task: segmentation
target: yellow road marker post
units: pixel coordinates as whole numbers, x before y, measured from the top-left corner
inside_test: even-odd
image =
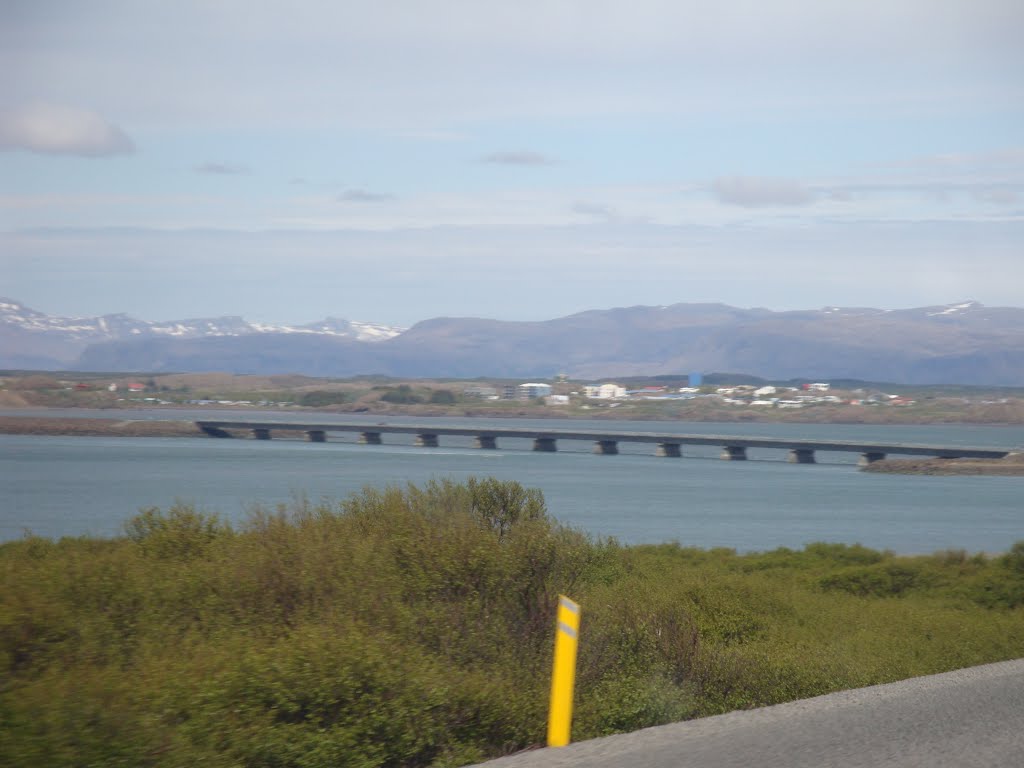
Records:
[[[579,629],[580,625],[580,606],[564,595],[560,595],[557,616],[555,644],[547,743],[549,747],[565,747],[570,741],[570,737]]]

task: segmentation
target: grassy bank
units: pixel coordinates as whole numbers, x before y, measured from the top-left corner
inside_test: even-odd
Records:
[[[458,765],[534,745],[543,741],[555,603],[561,591],[584,605],[574,740],[1024,655],[1024,541],[997,558],[950,552],[908,559],[857,547],[823,544],[751,555],[663,546],[623,547],[561,527],[549,517],[539,494],[512,483],[481,480],[361,493],[341,502],[295,502],[287,509],[257,510],[236,529],[187,507],[146,511],[126,524],[124,537],[111,540],[30,538],[0,546],[0,756],[15,765],[409,766]]]
[[[1001,459],[954,459],[934,458],[886,459],[874,462],[861,467],[861,471],[891,474],[939,475],[959,475],[1024,476],[1024,452],[1015,451]]]

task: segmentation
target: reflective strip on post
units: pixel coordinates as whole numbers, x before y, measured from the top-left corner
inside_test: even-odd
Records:
[[[566,746],[570,741],[570,736],[579,629],[580,625],[580,606],[567,597],[560,595],[558,608],[549,716],[547,746],[552,747]]]

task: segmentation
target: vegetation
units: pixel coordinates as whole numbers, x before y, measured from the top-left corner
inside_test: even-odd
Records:
[[[322,407],[340,404],[347,402],[351,399],[349,394],[342,391],[314,390],[301,395],[298,400],[298,405],[309,407]]]
[[[432,404],[447,405],[453,405],[458,401],[455,395],[451,390],[445,389],[433,390],[428,401]]]
[[[415,393],[409,385],[403,384],[393,388],[387,387],[379,399],[383,402],[397,404],[414,404],[423,402],[423,398]]]
[[[255,509],[238,528],[187,506],[143,510],[115,540],[27,538],[0,546],[0,754],[11,765],[256,766],[454,766],[520,749],[543,741],[556,598],[564,592],[583,604],[574,740],[1024,655],[1024,541],[997,558],[955,551],[910,558],[853,546],[825,544],[749,555],[668,545],[625,547],[560,526],[548,514],[541,494],[511,482],[473,479],[462,485],[440,480],[421,487],[370,489],[340,502],[297,499],[286,508]]]

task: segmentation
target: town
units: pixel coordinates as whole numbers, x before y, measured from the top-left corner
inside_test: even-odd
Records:
[[[512,417],[709,421],[777,421],[871,423],[1024,423],[1024,396],[1019,388],[931,387],[813,379],[802,381],[771,382],[740,374],[714,374],[579,380],[563,375],[527,381],[494,378],[456,379],[398,379],[381,376],[322,378],[294,375],[240,375],[224,373],[128,374],[117,375],[82,372],[11,372],[0,372],[0,407],[159,408],[299,409],[389,415]]]
[[[607,405],[611,407],[625,402],[650,401],[685,401],[703,398],[722,404],[763,408],[797,409],[813,405],[884,405],[907,406],[915,404],[915,400],[906,396],[859,388],[851,390],[832,390],[831,384],[826,382],[812,382],[797,386],[736,384],[722,386],[702,385],[700,375],[690,374],[689,380],[694,386],[671,387],[666,385],[652,385],[630,388],[611,382],[569,388],[566,377],[558,377],[555,384],[532,382],[505,385],[499,389],[493,386],[474,385],[463,388],[463,396],[494,401],[540,401],[549,406],[564,406],[575,402],[586,408],[595,405]],[[556,392],[556,388],[570,391]]]

